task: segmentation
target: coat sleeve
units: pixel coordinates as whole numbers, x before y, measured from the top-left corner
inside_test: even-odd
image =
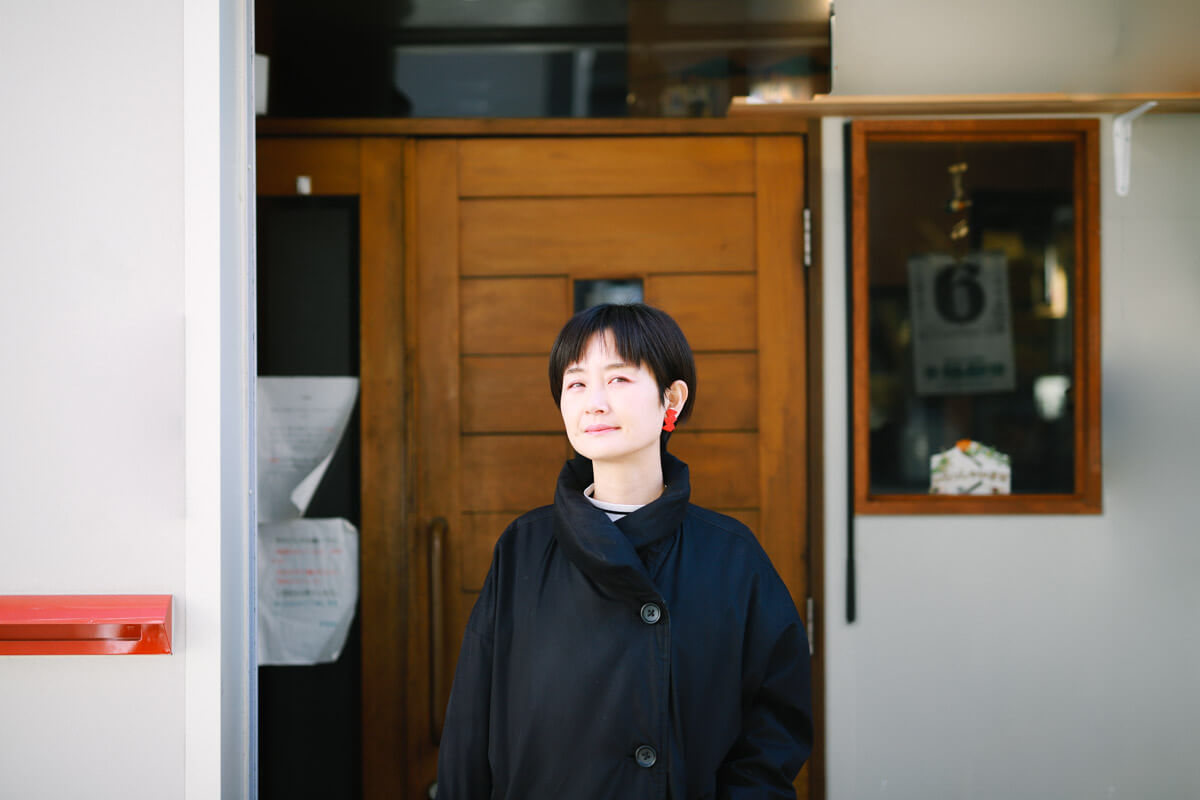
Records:
[[[774,636],[764,636],[762,643],[751,643],[751,650],[758,650],[759,656],[750,659],[748,701],[740,734],[719,768],[717,779],[717,797],[721,800],[765,800],[769,798],[795,798],[793,782],[811,752],[813,737],[810,683],[810,663],[808,639],[790,598],[783,589],[784,596],[776,601],[776,609],[785,608],[788,619],[782,630],[776,624]]]
[[[493,657],[493,622],[495,611],[495,581],[496,561],[494,560],[482,590],[470,616],[460,651],[440,743],[438,765],[438,800],[489,800],[492,790],[492,776],[488,754],[489,742]]]

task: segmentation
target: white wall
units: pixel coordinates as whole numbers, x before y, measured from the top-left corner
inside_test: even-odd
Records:
[[[221,48],[218,0],[0,2],[0,268],[4,277],[0,300],[0,372],[6,381],[0,413],[6,424],[0,486],[4,518],[0,581],[2,594],[170,593],[176,597],[173,656],[0,657],[0,798],[171,798],[220,796],[222,725],[236,728],[236,720],[222,718],[221,645],[221,310],[219,277],[245,265],[221,260]]]
[[[1194,798],[1200,796],[1195,750],[1200,706],[1200,546],[1194,488],[1200,444],[1200,361],[1195,352],[1200,330],[1200,114],[1139,119],[1133,136],[1133,189],[1127,198],[1115,197],[1109,148],[1103,154],[1102,266],[1104,515],[1044,517],[856,517],[858,622],[845,623],[846,488],[844,379],[837,369],[827,371],[827,613],[829,798]],[[845,364],[843,253],[830,251],[826,260],[826,365]],[[824,241],[843,242],[840,120],[826,120]],[[1111,119],[1103,119],[1104,142],[1111,136]]]
[[[0,374],[4,375],[5,456],[0,466],[5,522],[0,588],[5,593],[184,593],[183,150],[180,43],[181,3],[6,3],[0,30],[0,104],[5,120],[0,160],[0,255],[5,289],[0,294]],[[0,657],[0,796],[28,798],[95,796],[163,797],[163,788],[182,786],[184,661],[183,657]]]
[[[1200,774],[1195,755],[1200,707],[1200,539],[1195,507],[1196,452],[1200,451],[1200,356],[1200,115],[1149,115],[1134,123],[1131,194],[1119,199],[1113,188],[1111,118],[1102,117],[1102,294],[1104,513],[1099,516],[1043,517],[856,517],[859,621],[845,623],[846,487],[846,386],[840,364],[846,363],[844,252],[837,244],[826,246],[826,411],[828,796],[833,800],[866,797],[923,798],[1200,798]],[[840,119],[823,121],[824,242],[845,242],[843,157]],[[876,82],[852,93],[951,92],[962,81],[980,91],[988,69],[922,84],[885,59],[855,65]],[[847,33],[843,9],[874,4],[838,0],[838,40]],[[966,26],[986,19],[966,9]],[[1050,88],[1008,85],[1004,91]]]
[[[1200,3],[1192,0],[888,0],[834,0],[833,93],[838,94],[878,94],[1195,91],[1200,88],[1200,66],[1195,55],[1195,36],[1200,27]]]

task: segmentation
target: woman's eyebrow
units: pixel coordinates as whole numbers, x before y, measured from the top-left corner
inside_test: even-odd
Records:
[[[604,370],[623,369],[631,368],[630,364],[626,362],[614,362],[605,366]],[[568,374],[584,372],[583,366],[575,365],[567,368],[564,372],[564,376]]]

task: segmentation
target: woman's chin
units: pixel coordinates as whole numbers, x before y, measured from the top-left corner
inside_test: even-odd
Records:
[[[593,461],[605,461],[620,458],[624,453],[624,448],[611,446],[617,443],[610,443],[593,439],[585,434],[577,440],[570,442],[577,453]]]
[[[626,442],[610,442],[585,439],[577,442],[572,442],[573,447],[577,453],[596,463],[611,463],[615,464],[630,463],[636,461],[643,452],[651,448],[645,447],[630,447]]]

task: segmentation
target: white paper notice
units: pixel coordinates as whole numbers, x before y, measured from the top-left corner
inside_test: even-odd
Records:
[[[337,659],[343,647],[354,615],[358,592],[358,531],[345,519],[298,519],[285,522],[260,524],[257,539],[258,661],[259,665],[298,665],[333,662]]]
[[[914,256],[908,260],[909,290],[913,331],[914,374],[917,395],[961,394],[1012,391],[1015,387],[1015,369],[1007,265],[1004,252],[984,251],[969,254],[960,262],[945,254],[936,253]]]
[[[303,515],[330,462],[347,424],[357,396],[358,379],[351,377],[259,377],[257,385],[258,407],[258,522],[273,522],[299,518]]]

